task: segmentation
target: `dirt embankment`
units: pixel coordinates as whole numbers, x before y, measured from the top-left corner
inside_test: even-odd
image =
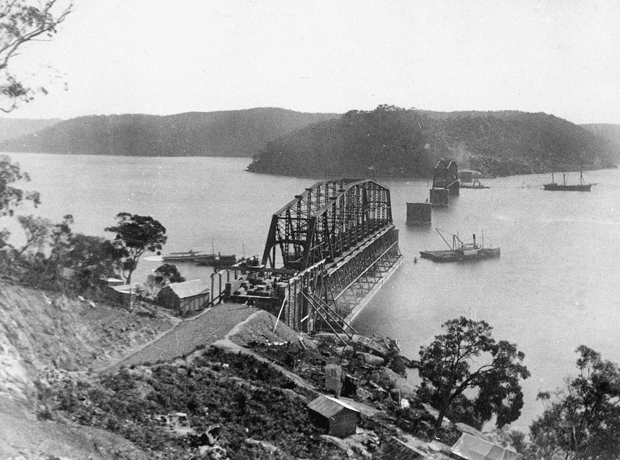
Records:
[[[414,390],[401,375],[408,361],[393,352],[389,339],[382,343],[359,336],[346,347],[333,334],[300,340],[300,335],[280,323],[269,313],[238,305],[219,306],[183,323],[153,308],[139,306],[132,311],[8,285],[0,285],[0,459],[130,459],[163,458],[172,447],[184,455],[178,458],[194,458],[183,442],[173,438],[159,450],[153,437],[159,428],[147,417],[186,410],[198,428],[221,426],[221,444],[240,458],[251,458],[266,446],[279,452],[277,458],[294,458],[289,445],[302,452],[312,452],[322,458],[341,458],[345,451],[350,458],[367,458],[387,438],[400,430],[394,425],[414,423],[394,414],[400,398],[413,397]],[[366,416],[357,428],[362,431],[344,441],[322,436],[308,420],[305,404],[319,392],[325,392],[324,365],[334,362],[346,367],[359,384],[356,399],[342,398]],[[145,401],[142,391],[150,385],[154,396]],[[130,366],[118,373],[118,363]],[[283,430],[292,437],[281,440]],[[149,367],[156,361],[168,363]]]
[[[51,455],[67,458],[106,458],[117,446],[120,451],[132,451],[125,441],[107,433],[49,422],[37,421],[37,391],[69,372],[79,372],[111,363],[170,328],[176,320],[153,310],[139,308],[131,312],[115,307],[62,296],[0,283],[0,459],[18,456],[29,459],[47,458]]]

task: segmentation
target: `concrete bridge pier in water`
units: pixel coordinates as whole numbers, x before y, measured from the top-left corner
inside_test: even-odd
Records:
[[[309,332],[323,330],[350,334],[354,332],[350,324],[353,319],[401,263],[402,259],[398,245],[398,231],[393,224],[389,189],[373,180],[338,179],[314,184],[273,215],[261,262],[237,267],[233,277],[227,272],[225,288],[222,290],[222,273],[217,274],[221,293],[213,301],[248,302],[270,311],[281,322],[298,331]]]

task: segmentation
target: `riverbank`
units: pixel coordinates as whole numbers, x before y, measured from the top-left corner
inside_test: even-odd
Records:
[[[0,402],[0,458],[11,458],[17,454],[29,459],[47,459],[51,455],[68,459],[128,459],[161,458],[175,451],[175,458],[190,458],[200,450],[191,437],[177,435],[158,422],[156,415],[181,412],[188,414],[192,436],[218,425],[217,442],[212,443],[208,452],[225,452],[231,458],[366,458],[379,452],[394,435],[406,440],[414,426],[420,437],[417,442],[431,441],[428,434],[433,419],[415,399],[415,388],[403,377],[408,360],[400,356],[395,342],[388,339],[356,337],[345,346],[334,334],[301,335],[287,328],[269,313],[238,305],[222,305],[180,324],[139,304],[133,311],[80,301],[3,283],[0,298],[0,310],[4,327],[0,336],[3,345]],[[309,420],[306,405],[319,394],[334,392],[326,389],[325,366],[336,366],[357,383],[354,390],[344,385],[338,392],[341,399],[360,412],[357,433],[343,440],[327,436]],[[123,324],[117,332],[135,338],[148,329],[153,340],[121,341],[112,325]],[[101,355],[115,362],[95,372],[94,367],[105,361]],[[447,430],[446,439],[453,441],[458,432]],[[211,327],[211,333],[198,334],[205,327]],[[413,409],[403,412],[404,403]],[[159,334],[153,327],[160,324]]]

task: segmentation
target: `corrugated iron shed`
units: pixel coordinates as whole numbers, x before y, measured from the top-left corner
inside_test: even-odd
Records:
[[[172,283],[167,286],[181,299],[195,296],[206,292],[210,289],[199,279],[178,283]]]
[[[355,434],[357,429],[357,424],[360,412],[350,405],[340,400],[323,395],[317,398],[308,404],[308,411],[310,420],[316,425],[324,430],[329,435],[343,438]]]
[[[457,442],[451,447],[451,452],[467,460],[518,460],[522,458],[522,455],[512,451],[503,448],[486,440],[476,437],[464,432]]]
[[[340,412],[344,408],[354,412],[359,413],[357,409],[342,401],[325,395],[321,395],[309,403],[307,407],[312,410],[322,415],[327,418],[331,418]]]

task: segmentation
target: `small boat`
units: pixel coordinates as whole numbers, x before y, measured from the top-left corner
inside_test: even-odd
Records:
[[[580,175],[580,180],[578,184],[566,184],[566,175],[567,174],[563,173],[563,184],[555,183],[554,178],[554,174],[552,171],[552,182],[548,184],[544,184],[544,190],[553,191],[571,191],[590,192],[593,184],[585,184],[583,178],[583,174],[581,170]]]
[[[474,179],[472,184],[466,183],[462,183],[460,184],[460,188],[473,189],[486,189],[490,188],[490,187],[482,185],[478,179]]]
[[[420,252],[421,257],[436,262],[456,262],[480,260],[500,257],[500,248],[485,248],[483,242],[481,245],[477,244],[475,233],[473,236],[473,243],[463,243],[457,235],[452,235],[453,239],[451,246],[438,229],[436,229],[442,238],[450,248],[449,250],[425,251]]]
[[[166,262],[178,261],[181,262],[194,262],[206,257],[213,255],[211,254],[205,254],[200,251],[195,251],[191,250],[184,252],[171,252],[170,254],[162,256],[163,261]]]
[[[224,267],[230,267],[237,263],[236,255],[223,255],[219,254],[209,254],[204,257],[199,259],[195,264],[201,266]]]

